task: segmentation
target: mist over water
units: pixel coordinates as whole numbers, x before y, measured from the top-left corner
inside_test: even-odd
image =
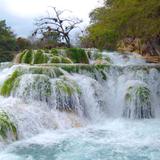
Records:
[[[56,67],[44,65],[43,66],[37,65],[30,66],[28,65],[17,65],[9,63],[2,63],[0,66],[0,85],[2,86],[11,74],[18,70],[19,76],[14,81],[10,96],[0,96],[0,109],[6,112],[17,128],[18,136],[18,141],[14,142],[14,139],[0,140],[0,160],[107,160],[159,160],[160,154],[160,90],[160,65],[153,64],[149,64],[139,57],[131,55],[123,55],[119,53],[111,52],[103,52],[103,58],[109,57],[112,63],[101,68],[94,68],[92,56],[90,59],[91,64],[84,68],[77,65],[78,70],[70,72],[63,66],[60,65]],[[97,51],[92,50],[93,53]],[[71,67],[75,67],[73,64]]]

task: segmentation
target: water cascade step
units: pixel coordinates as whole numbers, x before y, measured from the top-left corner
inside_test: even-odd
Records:
[[[160,64],[148,64],[143,60],[129,54],[125,56],[115,52],[102,52],[88,49],[79,51],[83,54],[86,54],[87,59],[85,64],[77,63],[73,63],[73,58],[77,58],[67,51],[59,50],[53,50],[48,53],[41,51],[34,51],[33,56],[29,51],[25,51],[19,55],[16,59],[18,63],[1,63],[0,68],[0,148],[17,140],[21,140],[32,137],[46,131],[50,130],[54,131],[60,129],[79,128],[103,123],[111,118],[129,119],[133,120],[156,119],[160,118]],[[58,53],[60,53],[60,56],[66,55],[66,60],[68,60],[68,64],[64,63],[52,63],[49,60],[49,53],[52,59],[56,57]],[[40,54],[47,57],[47,61],[41,64],[39,59],[36,60],[36,54]]]

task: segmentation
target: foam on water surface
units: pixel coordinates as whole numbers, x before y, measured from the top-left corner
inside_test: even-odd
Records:
[[[6,113],[17,129],[18,141],[14,142],[9,139],[0,139],[0,160],[107,160],[159,160],[160,154],[160,68],[159,64],[147,64],[144,60],[140,59],[133,55],[124,55],[113,52],[102,52],[105,59],[107,55],[111,60],[111,64],[98,65],[92,64],[85,65],[77,64],[65,65],[61,64],[57,65],[34,65],[32,66],[23,64],[15,65],[7,63],[0,64],[0,109]],[[4,92],[6,87],[10,89],[7,94],[3,94],[2,87]],[[18,74],[13,76],[15,70]],[[92,56],[90,62],[93,63]],[[98,52],[94,49],[93,53]]]

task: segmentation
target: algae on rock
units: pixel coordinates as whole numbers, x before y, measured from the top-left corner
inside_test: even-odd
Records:
[[[152,102],[151,97],[151,91],[146,86],[142,84],[137,84],[139,85],[134,85],[127,88],[127,91],[124,98],[125,98],[125,106],[123,112],[123,116],[127,118],[140,119],[147,118],[154,118],[154,109],[151,102]]]
[[[16,81],[17,84],[16,79],[23,73],[21,71],[17,70],[15,70],[9,77],[7,80],[5,80],[3,84],[0,88],[0,94],[4,96],[10,96],[12,90]]]
[[[68,58],[69,58],[75,63],[80,63],[89,64],[89,61],[88,56],[85,51],[85,50],[78,48],[70,48],[66,50],[66,54]]]
[[[57,102],[56,109],[57,109],[61,111],[74,112],[75,112],[79,109],[81,109],[78,106],[80,102],[79,99],[81,96],[81,90],[77,83],[74,81],[63,76],[56,80],[55,84],[56,86],[56,104]]]
[[[17,130],[16,127],[12,121],[11,121],[6,112],[2,111],[0,111],[0,135],[4,141],[5,140],[6,140],[10,134],[13,136],[14,140],[17,140],[18,138]]]
[[[56,49],[52,49],[48,51],[43,50],[39,49],[40,50],[25,50],[21,53],[19,53],[16,57],[16,63],[20,63],[33,64],[37,64],[54,63],[73,63],[68,57],[64,56],[58,54],[58,50]]]

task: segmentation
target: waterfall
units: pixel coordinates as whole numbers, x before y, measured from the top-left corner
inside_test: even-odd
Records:
[[[84,127],[84,126],[101,123],[110,118],[139,119],[155,119],[160,118],[160,102],[159,98],[160,94],[160,65],[152,64],[148,64],[141,59],[131,56],[125,57],[120,54],[110,53],[103,52],[101,56],[104,61],[109,60],[110,58],[110,63],[99,64],[93,63],[97,53],[96,50],[87,50],[90,60],[90,64],[37,64],[33,65],[5,63],[0,64],[0,123],[6,113],[8,119],[5,119],[5,124],[13,127],[3,129],[6,136],[5,141],[2,139],[0,142],[1,145],[15,141],[16,139],[21,140],[38,134],[48,130],[64,129]],[[64,54],[62,50],[60,54]],[[8,137],[13,137],[9,139]]]

